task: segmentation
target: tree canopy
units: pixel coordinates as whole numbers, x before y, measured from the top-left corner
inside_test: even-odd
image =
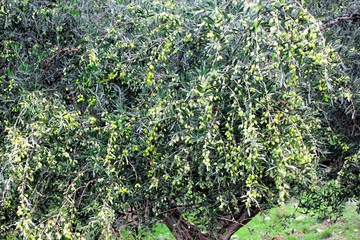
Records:
[[[337,180],[335,187],[348,185],[351,198],[358,196],[359,148],[353,133],[344,131],[344,123],[350,119],[356,128],[356,80],[359,75],[353,68],[348,72],[341,67],[345,58],[348,64],[357,62],[336,49],[336,43],[359,54],[359,45],[335,42],[323,29],[321,19],[317,19],[304,3],[278,0],[264,1],[237,0],[233,1],[119,1],[74,0],[70,1],[5,1],[0,4],[1,45],[0,72],[0,112],[2,117],[0,124],[0,236],[4,238],[19,237],[27,238],[112,239],[127,234],[140,234],[138,228],[146,229],[160,222],[165,223],[178,239],[226,239],[258,213],[285,201],[289,197],[316,193],[328,179],[323,173],[324,167],[341,170],[341,174],[328,178]],[[344,157],[341,165],[335,168],[328,152],[336,152]],[[343,114],[344,121],[337,120],[336,114]],[[343,194],[334,201],[346,199]]]

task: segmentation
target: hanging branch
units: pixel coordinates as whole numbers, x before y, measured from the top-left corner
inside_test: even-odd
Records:
[[[328,21],[321,26],[321,30],[323,30],[331,27],[336,24],[337,24],[342,21],[347,21],[352,20],[353,22],[360,21],[360,14],[353,14],[349,16],[340,16]]]

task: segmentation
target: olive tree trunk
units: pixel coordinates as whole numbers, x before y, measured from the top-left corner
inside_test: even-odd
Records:
[[[243,207],[241,212],[235,214],[232,218],[229,216],[218,217],[216,221],[218,226],[217,230],[212,230],[208,232],[201,232],[198,227],[183,218],[180,210],[178,209],[172,210],[170,214],[163,220],[164,223],[169,229],[173,234],[176,240],[214,240],[212,239],[221,240],[227,240],[239,229],[245,225],[255,216],[260,212],[259,209],[255,209],[249,210]]]

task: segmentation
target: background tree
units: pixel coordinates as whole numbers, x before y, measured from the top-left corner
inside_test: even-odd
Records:
[[[352,100],[348,75],[337,69],[340,59],[321,33],[321,24],[300,2],[275,1],[151,1],[44,1],[33,3],[26,1],[2,1],[0,17],[2,32],[0,110],[4,117],[1,123],[0,206],[1,237],[54,238],[114,238],[122,235],[124,228],[128,234],[142,234],[137,230],[149,228],[157,222],[164,222],[178,239],[226,239],[258,213],[285,201],[288,197],[319,189],[319,161],[325,158],[329,133],[326,115],[336,104]]]

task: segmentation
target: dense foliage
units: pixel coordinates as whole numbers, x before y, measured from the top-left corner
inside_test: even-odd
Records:
[[[321,176],[318,164],[327,159],[326,153],[332,146],[346,153],[351,143],[337,138],[343,136],[339,128],[328,120],[330,115],[349,106],[355,108],[351,86],[354,76],[340,69],[342,52],[335,51],[320,28],[321,24],[303,5],[295,1],[125,1],[74,0],[70,1],[37,1],[3,0],[0,5],[1,46],[0,73],[0,113],[2,117],[0,124],[0,236],[27,238],[111,239],[122,234],[125,229],[127,234],[138,233],[136,227],[150,227],[161,220],[172,230],[178,239],[200,239],[215,238],[222,234],[225,239],[259,212],[302,192],[317,192]],[[343,170],[359,163],[357,155],[348,154]],[[353,179],[349,178],[348,187],[356,181],[356,169]]]
[[[360,17],[359,12],[360,6],[360,2],[351,0],[333,1],[315,0],[317,1],[309,1],[306,5],[312,14],[322,21],[324,28],[322,33],[328,44],[340,55],[341,59],[337,67],[338,71],[342,71],[349,77],[348,84],[348,88],[351,89],[351,95],[349,101],[344,104],[335,105],[327,111],[325,124],[329,126],[329,141],[327,147],[328,155],[320,162],[325,165],[324,179],[330,180],[321,191],[316,191],[309,195],[311,201],[305,201],[305,205],[325,212],[329,209],[340,209],[344,206],[339,203],[340,199],[353,199],[359,203],[360,189],[360,160],[359,156],[360,144],[360,116],[359,112],[360,102],[360,66],[359,62],[360,56]],[[349,20],[338,20],[347,18]]]

